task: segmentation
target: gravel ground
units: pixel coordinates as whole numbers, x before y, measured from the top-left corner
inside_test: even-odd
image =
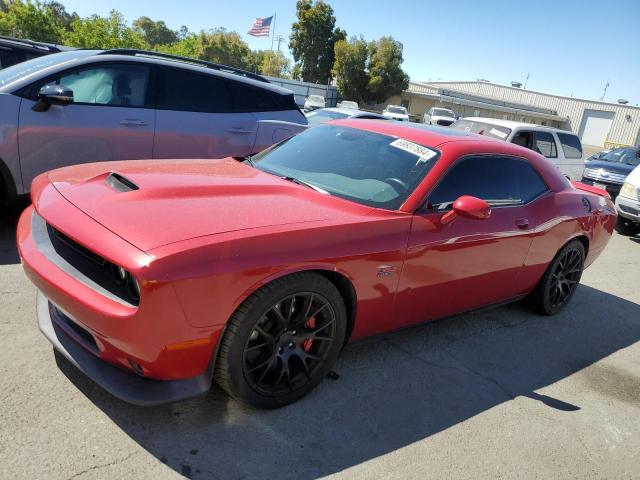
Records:
[[[316,391],[295,405],[276,411],[255,411],[241,407],[214,388],[206,397],[166,407],[140,408],[122,403],[92,384],[63,359],[57,358],[35,324],[35,290],[23,273],[14,245],[15,218],[3,220],[0,232],[0,478],[15,479],[127,478],[258,478],[307,479],[320,477],[376,479],[381,478],[640,478],[640,239],[615,235],[604,253],[585,274],[571,306],[558,316],[541,318],[519,303],[481,313],[473,313],[353,344],[346,348],[337,367],[339,380],[326,380]]]

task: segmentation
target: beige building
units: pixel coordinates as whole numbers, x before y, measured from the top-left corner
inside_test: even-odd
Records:
[[[572,131],[580,136],[586,152],[623,145],[640,145],[640,107],[613,103],[594,101],[554,95],[481,81],[457,81],[455,82],[410,82],[409,88],[399,96],[391,97],[387,103],[402,104],[407,107],[411,115],[419,117],[420,121],[426,111],[435,106],[450,108],[460,117],[478,116],[505,119],[547,125]]]

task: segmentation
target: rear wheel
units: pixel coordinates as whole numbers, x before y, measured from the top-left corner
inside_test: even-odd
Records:
[[[630,221],[620,216],[618,216],[615,227],[617,232],[623,235],[628,236],[632,236],[640,233],[640,225]]]
[[[562,248],[551,263],[531,296],[531,302],[538,311],[547,315],[553,315],[561,311],[569,302],[574,294],[583,272],[585,255],[585,246],[578,240],[573,240]]]
[[[346,311],[343,299],[334,285],[322,275],[302,272],[277,280],[261,289],[250,297],[239,307],[230,320],[221,345],[215,372],[215,380],[228,394],[240,401],[259,408],[275,408],[289,404],[305,395],[321,382],[335,363],[344,340],[346,329]]]

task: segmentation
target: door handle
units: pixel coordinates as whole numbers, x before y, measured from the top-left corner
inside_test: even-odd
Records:
[[[519,219],[515,222],[517,227],[521,229],[525,229],[529,226],[529,222],[528,219],[524,218],[523,219]]]
[[[120,125],[127,126],[147,126],[148,122],[142,120],[136,119],[125,119],[120,121]]]

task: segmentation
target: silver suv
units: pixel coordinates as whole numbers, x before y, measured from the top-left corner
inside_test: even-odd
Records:
[[[71,164],[113,160],[163,158],[206,158],[243,157],[257,152],[306,128],[307,120],[294,102],[293,92],[271,84],[261,76],[222,65],[152,52],[116,49],[68,51],[34,59],[0,70],[0,196],[10,199],[17,195],[28,193],[33,177],[45,171]]]

